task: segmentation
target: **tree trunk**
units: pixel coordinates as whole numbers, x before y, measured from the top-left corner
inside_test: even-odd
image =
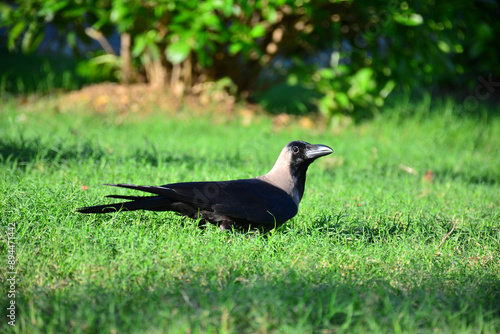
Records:
[[[163,88],[166,86],[167,74],[167,70],[163,63],[161,59],[154,59],[149,55],[148,59],[145,62],[145,68],[148,81],[150,86],[157,88]]]
[[[123,33],[120,37],[121,40],[120,53],[122,61],[121,78],[122,82],[127,85],[131,82],[132,78],[131,54],[131,35],[128,33]]]
[[[170,84],[170,90],[178,97],[179,97],[183,96],[184,92],[184,85],[182,81],[181,80],[181,64],[179,63],[173,65]]]
[[[192,69],[191,54],[189,54],[187,58],[184,60],[182,68],[182,72],[183,72],[182,76],[185,87],[189,90],[191,88],[192,84]]]

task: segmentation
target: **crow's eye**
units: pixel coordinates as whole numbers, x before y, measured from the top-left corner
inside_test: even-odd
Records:
[[[293,153],[295,154],[299,153],[299,147],[297,146],[293,146],[292,149]]]

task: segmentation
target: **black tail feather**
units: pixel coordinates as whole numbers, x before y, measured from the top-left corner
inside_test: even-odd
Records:
[[[82,213],[107,213],[111,212],[128,211],[138,210],[139,208],[130,210],[132,209],[127,208],[127,204],[126,202],[124,203],[118,203],[114,204],[102,205],[87,207],[77,208],[76,211]]]
[[[138,196],[120,195],[108,195],[104,197],[109,198],[123,199],[132,200],[138,200],[150,198],[155,197],[157,196]]]
[[[84,213],[105,213],[123,211],[148,210],[153,211],[167,211],[172,210],[171,206],[172,202],[165,197],[157,196],[152,196],[150,197],[140,197],[132,201],[119,203],[110,204],[86,207],[76,209],[77,212]],[[121,198],[132,199],[133,196],[112,195],[108,197],[119,196],[114,198]]]
[[[131,189],[136,190],[138,190],[151,193],[158,195],[167,195],[172,193],[172,190],[168,188],[157,186],[144,186],[129,184],[103,184],[105,185],[118,187]]]

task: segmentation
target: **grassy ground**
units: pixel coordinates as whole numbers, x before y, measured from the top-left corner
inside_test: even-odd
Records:
[[[245,127],[237,121],[216,124],[209,120],[153,116],[141,119],[79,113],[63,114],[51,111],[25,112],[13,104],[4,105],[0,118],[0,199],[2,275],[7,272],[7,224],[15,222],[16,298],[8,298],[9,284],[2,285],[0,328],[20,333],[127,333],[186,333],[209,332],[232,333],[264,333],[403,332],[498,333],[500,326],[500,153],[500,119],[454,117],[450,103],[430,113],[427,105],[401,105],[385,116],[334,134],[292,127],[274,132],[269,120]],[[117,191],[100,184],[119,182],[145,184],[254,177],[268,171],[284,145],[295,138],[331,146],[336,153],[315,162],[309,170],[305,196],[298,215],[280,230],[268,235],[222,233],[215,228],[199,230],[194,223],[170,213],[139,212],[99,215],[74,214],[75,207],[102,203],[104,195]],[[16,327],[7,326],[5,312],[11,300],[16,301]],[[397,117],[410,108],[419,108],[417,116],[404,120]]]

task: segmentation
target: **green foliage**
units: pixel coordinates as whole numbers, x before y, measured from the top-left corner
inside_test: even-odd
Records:
[[[6,102],[0,116],[0,229],[0,253],[6,254],[7,223],[16,223],[16,327],[11,328],[2,320],[0,330],[22,333],[72,332],[91,333],[189,332],[262,333],[266,332],[423,333],[436,331],[455,333],[496,333],[500,325],[500,204],[498,195],[500,120],[456,116],[453,102],[435,108],[425,101],[420,104],[386,104],[387,114],[335,134],[292,127],[276,132],[267,118],[246,127],[235,121],[217,125],[206,119],[106,115],[81,112],[56,113],[45,110],[29,112]],[[217,228],[198,229],[196,224],[169,212],[135,212],[99,215],[82,215],[74,212],[75,207],[102,202],[111,190],[103,182],[127,182],[145,184],[252,177],[269,171],[283,145],[294,138],[331,145],[336,153],[311,164],[299,214],[280,231],[267,235],[221,233]],[[1,286],[0,305],[8,305],[7,284]],[[422,179],[429,168],[434,174],[433,179]],[[413,167],[411,174],[400,166]]]
[[[189,86],[199,81],[230,78],[243,96],[250,96],[269,87],[289,82],[298,76],[301,85],[311,92],[306,101],[298,102],[298,109],[305,111],[312,105],[330,117],[346,113],[355,118],[376,114],[387,96],[393,89],[406,92],[420,88],[431,91],[440,88],[472,90],[478,85],[477,77],[492,75],[495,80],[500,76],[500,66],[497,60],[500,48],[495,39],[495,31],[500,31],[500,5],[494,1],[461,0],[450,3],[427,0],[415,2],[392,0],[309,1],[279,0],[274,1],[212,0],[203,1],[187,0],[146,1],[132,0],[103,1],[99,0],[71,1],[38,0],[34,1],[18,1],[15,7],[0,5],[1,25],[9,28],[7,45],[12,49],[18,45],[25,51],[33,51],[43,38],[44,26],[48,23],[53,24],[76,51],[77,40],[89,42],[88,27],[106,36],[115,28],[121,34],[130,34],[132,38],[131,53],[134,59],[132,65],[138,73],[146,73],[147,80],[155,77],[151,71],[160,66],[166,75],[157,76],[166,84],[169,75]],[[116,64],[125,65],[113,57],[101,57],[97,63],[116,69]],[[182,67],[182,72],[173,70]]]
[[[383,86],[378,86],[374,77],[375,75],[374,70],[370,67],[364,67],[353,73],[349,66],[332,62],[332,67],[317,70],[312,79],[317,82],[318,91],[323,94],[322,98],[317,102],[319,111],[330,118],[334,116],[345,114],[352,114],[356,111],[356,118],[363,118],[363,112],[368,112],[370,116],[376,114],[379,108],[383,106],[385,99],[393,89],[395,85],[394,81],[390,80]],[[332,58],[338,58],[338,55],[333,54]]]
[[[79,67],[83,64],[77,62],[74,58],[66,56],[54,56],[48,55],[26,54],[18,52],[8,52],[7,50],[0,48],[0,95],[6,92],[19,94],[40,93],[46,94],[58,89],[69,90],[75,90],[88,83],[100,81],[103,79],[102,72],[98,72],[96,77],[92,77],[88,76],[89,70],[88,66],[82,68],[83,73],[79,71]]]

